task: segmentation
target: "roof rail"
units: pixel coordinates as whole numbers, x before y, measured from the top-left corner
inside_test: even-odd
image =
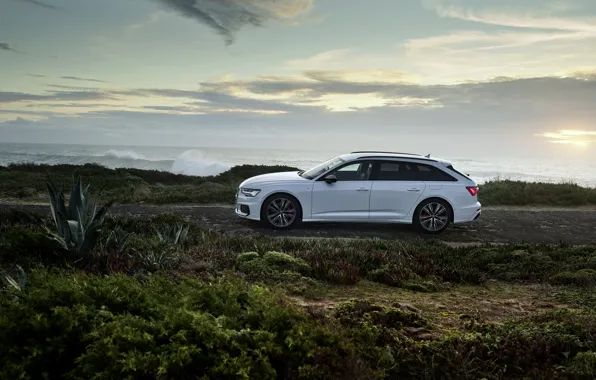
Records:
[[[411,157],[403,158],[410,160],[430,161],[435,162],[439,162],[438,160],[431,158],[423,157],[425,156],[420,156],[416,155]],[[394,156],[372,156],[362,155],[364,156],[359,156],[358,159],[379,159],[377,158],[386,159],[396,159],[396,157]]]
[[[351,154],[373,153],[390,154],[399,154],[406,155],[421,156],[423,155],[412,153],[395,152],[381,151],[353,151],[355,152],[351,152]]]

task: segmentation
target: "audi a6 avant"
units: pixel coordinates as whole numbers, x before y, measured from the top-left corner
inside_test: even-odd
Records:
[[[415,154],[365,151],[340,155],[305,171],[284,172],[261,175],[250,178],[240,184],[236,198],[236,214],[242,218],[263,222],[273,229],[288,229],[302,222],[367,222],[412,224],[422,232],[439,233],[451,223],[462,223],[474,221],[481,216],[481,205],[477,200],[478,187],[476,182],[455,169],[450,162]]]

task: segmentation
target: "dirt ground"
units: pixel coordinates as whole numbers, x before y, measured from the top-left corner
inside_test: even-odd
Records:
[[[176,206],[118,205],[112,207],[110,214],[148,216],[163,213],[176,213],[207,228],[231,234],[252,234],[257,233],[278,236],[336,238],[423,239],[436,238],[455,245],[463,245],[483,242],[498,243],[555,243],[563,241],[573,244],[596,244],[596,209],[558,209],[491,207],[484,208],[481,218],[470,224],[452,225],[438,236],[430,236],[414,231],[409,225],[401,225],[308,223],[290,231],[273,231],[263,227],[259,224],[238,218],[231,206]],[[44,205],[0,204],[0,208],[7,207],[14,207],[38,211],[44,213],[49,212],[49,207]]]

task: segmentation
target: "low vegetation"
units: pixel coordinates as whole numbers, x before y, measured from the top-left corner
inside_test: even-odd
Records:
[[[110,201],[103,204],[101,217],[86,206],[93,190],[71,176],[68,205],[59,189],[47,181],[47,193],[53,212],[45,216],[16,209],[0,209],[0,358],[0,379],[118,378],[141,379],[217,378],[222,379],[461,379],[465,378],[504,379],[587,379],[596,377],[596,297],[596,246],[546,245],[526,244],[453,248],[435,241],[317,240],[230,235],[208,231],[175,215],[164,214],[150,218],[109,216]]]
[[[238,184],[245,179],[255,175],[279,171],[290,171],[299,169],[285,166],[265,166],[245,165],[237,166],[217,176],[204,177],[190,176],[154,170],[124,169],[109,169],[95,164],[79,165],[54,165],[17,164],[0,168],[0,199],[31,202],[40,201],[45,202],[45,180],[48,174],[52,176],[58,187],[69,186],[73,175],[82,177],[91,183],[97,197],[103,201],[113,200],[121,204],[224,204],[233,203]],[[488,182],[480,186],[479,198],[483,205],[538,206],[577,206],[596,205],[596,189],[567,183],[534,183],[506,180],[497,180]]]
[[[291,167],[281,166],[243,165],[235,167],[219,175],[206,177],[190,176],[155,170],[125,169],[109,169],[96,164],[76,165],[57,165],[17,164],[4,167],[0,166],[0,198],[15,200],[46,201],[46,179],[50,175],[58,188],[69,188],[73,176],[80,176],[91,185],[98,200],[134,204],[139,203],[162,204],[190,203],[203,204],[232,203],[234,199],[237,187],[245,178],[270,172],[299,170]]]

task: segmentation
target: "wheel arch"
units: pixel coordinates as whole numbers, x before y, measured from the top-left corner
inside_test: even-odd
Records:
[[[412,222],[413,222],[416,214],[423,203],[428,201],[437,200],[445,202],[448,206],[449,216],[449,222],[453,224],[454,218],[454,208],[450,201],[447,199],[443,197],[437,196],[429,196],[429,197],[419,200],[419,201],[413,211],[412,216]]]
[[[275,190],[277,191],[273,191],[266,196],[261,203],[259,210],[259,215],[261,220],[263,216],[263,212],[265,205],[269,199],[275,196],[279,195],[288,196],[292,198],[297,202],[297,206],[300,208],[299,213],[300,219],[302,219],[304,215],[304,209],[302,204],[299,198],[295,195],[290,192],[282,190]]]

